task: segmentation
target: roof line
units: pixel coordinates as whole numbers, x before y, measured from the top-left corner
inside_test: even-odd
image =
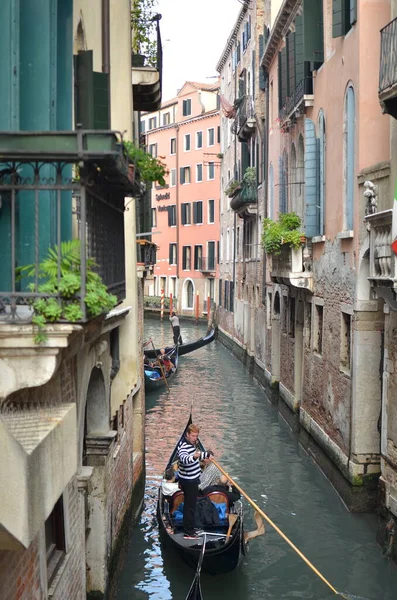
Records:
[[[237,19],[232,32],[229,37],[219,60],[216,66],[216,71],[220,72],[226,62],[228,55],[229,55],[234,42],[237,36],[238,31],[245,15],[247,13],[250,0],[243,0],[244,2]]]

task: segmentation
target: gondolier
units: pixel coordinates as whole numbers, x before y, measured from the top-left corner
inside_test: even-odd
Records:
[[[184,494],[183,526],[185,539],[194,539],[197,537],[194,529],[194,518],[198,492],[198,488],[201,472],[200,461],[208,458],[214,454],[210,451],[202,451],[196,448],[199,433],[199,429],[195,424],[190,424],[187,428],[184,436],[179,443],[178,448],[178,455],[179,467],[178,476],[179,484]]]
[[[174,310],[169,318],[170,321],[172,326],[173,332],[174,345],[175,344],[183,344],[182,339],[180,333],[180,328],[179,319],[176,314]]]

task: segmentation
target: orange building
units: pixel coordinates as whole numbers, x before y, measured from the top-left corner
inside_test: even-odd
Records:
[[[197,310],[200,316],[207,313],[207,298],[215,300],[218,294],[219,254],[219,236],[220,168],[222,157],[220,153],[220,137],[219,84],[205,84],[186,82],[175,99],[163,103],[159,111],[144,114],[141,118],[141,131],[146,137],[147,150],[154,156],[161,158],[167,165],[169,172],[166,187],[153,187],[151,200],[153,241],[158,245],[157,259],[153,280],[146,283],[145,295],[160,296],[163,289],[166,297],[172,295],[177,312],[193,316]]]

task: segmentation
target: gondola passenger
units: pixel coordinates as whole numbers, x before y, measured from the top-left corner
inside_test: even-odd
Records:
[[[163,495],[167,497],[171,497],[175,492],[179,491],[179,485],[176,481],[176,474],[173,468],[171,467],[165,471],[161,486]]]

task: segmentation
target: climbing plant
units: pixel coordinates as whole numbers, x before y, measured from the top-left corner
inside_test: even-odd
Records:
[[[132,141],[124,141],[124,146],[128,155],[129,160],[134,163],[142,180],[148,182],[157,182],[162,186],[166,185],[165,177],[168,173],[167,167],[160,158],[154,157],[142,148],[137,146]]]

